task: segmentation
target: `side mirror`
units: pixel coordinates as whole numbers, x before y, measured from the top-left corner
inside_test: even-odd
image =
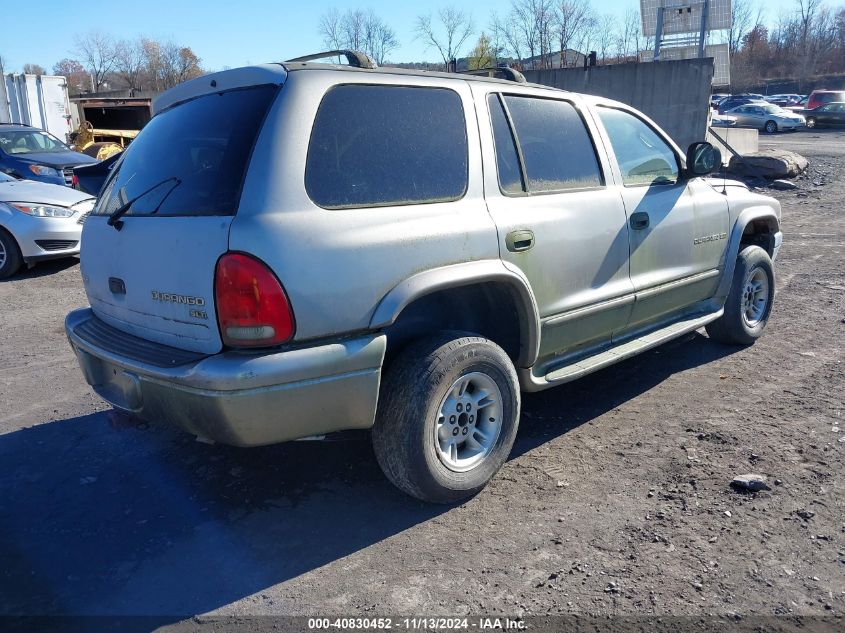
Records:
[[[705,176],[719,169],[722,164],[722,158],[720,150],[707,142],[699,142],[691,144],[686,155],[687,173],[693,176]]]

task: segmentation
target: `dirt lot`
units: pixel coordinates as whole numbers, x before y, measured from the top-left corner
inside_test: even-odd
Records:
[[[763,144],[800,147],[812,164],[798,191],[775,194],[783,203],[786,240],[778,264],[778,296],[767,336],[748,349],[719,346],[701,332],[573,384],[525,398],[519,438],[510,460],[487,490],[461,507],[433,507],[414,502],[393,489],[380,474],[365,434],[333,443],[302,442],[250,450],[205,445],[163,423],[149,425],[110,411],[85,385],[62,331],[63,315],[85,302],[77,261],[44,265],[0,287],[0,614],[152,614],[177,622],[185,614],[432,615],[533,615],[571,613],[654,615],[835,615],[845,613],[845,363],[845,132],[815,131],[764,139]],[[772,490],[744,495],[729,488],[732,477],[749,472],[766,474]]]

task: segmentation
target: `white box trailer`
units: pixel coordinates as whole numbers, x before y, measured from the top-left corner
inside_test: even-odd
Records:
[[[43,129],[66,142],[72,129],[71,112],[66,79],[61,76],[18,74],[10,74],[3,75],[0,84],[0,123],[20,123]]]

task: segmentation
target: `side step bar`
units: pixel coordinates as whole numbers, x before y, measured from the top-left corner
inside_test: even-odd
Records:
[[[655,347],[688,333],[692,332],[717,319],[724,313],[722,308],[718,312],[692,316],[640,337],[619,344],[593,356],[553,368],[544,376],[535,376],[531,370],[522,370],[523,388],[529,391],[538,391],[574,380]]]

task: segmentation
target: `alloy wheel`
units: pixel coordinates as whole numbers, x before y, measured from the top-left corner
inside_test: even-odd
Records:
[[[484,373],[474,372],[460,377],[452,384],[442,401],[438,410],[438,418],[434,428],[434,441],[437,455],[445,467],[455,472],[465,472],[475,467],[485,459],[494,448],[502,427],[502,395],[500,389],[494,380]]]
[[[769,299],[769,280],[765,271],[758,267],[753,269],[747,279],[743,293],[742,302],[742,313],[743,319],[748,327],[756,327],[764,317],[767,310]]]

